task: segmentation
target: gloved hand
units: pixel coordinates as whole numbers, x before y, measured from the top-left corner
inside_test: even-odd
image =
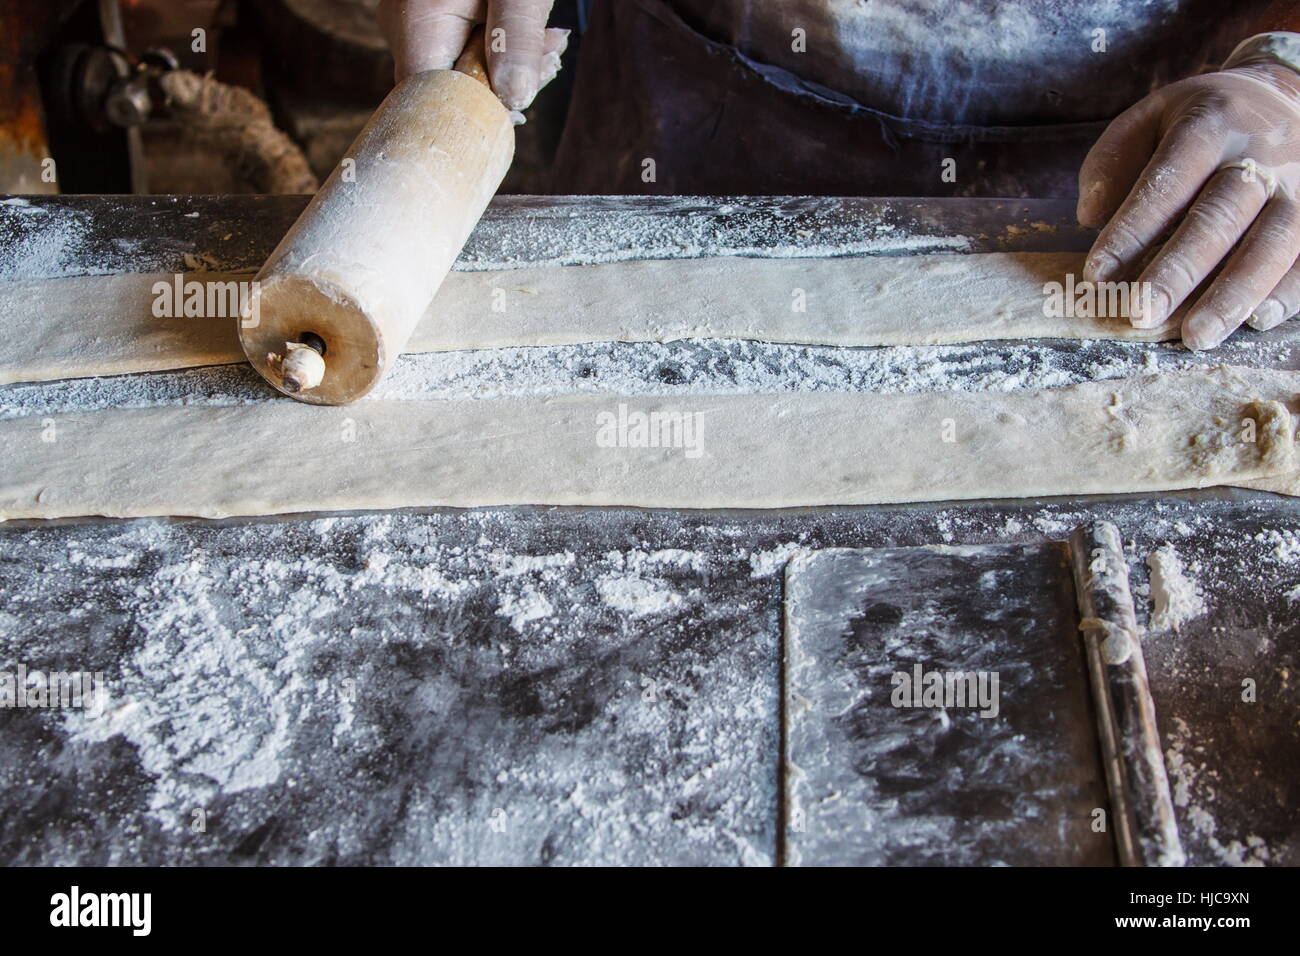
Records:
[[[1229,69],[1183,80],[1156,91],[1116,118],[1090,151],[1080,171],[1079,223],[1103,228],[1085,263],[1085,281],[1137,281],[1150,284],[1149,308],[1134,308],[1132,324],[1145,328],[1161,325],[1222,262],[1223,270],[1196,301],[1182,322],[1182,339],[1189,348],[1204,349],[1218,345],[1245,321],[1257,329],[1271,328],[1300,311],[1300,73],[1268,56],[1247,56],[1242,63],[1234,53]],[[1137,277],[1134,273],[1145,252],[1173,228],[1173,235]]]
[[[568,36],[568,30],[545,28],[553,0],[380,0],[379,23],[388,40],[394,56],[398,83],[410,74],[437,69],[449,69],[462,52],[475,25],[486,22],[488,37],[488,72],[494,90],[509,109],[520,112],[530,105],[540,88],[556,75]],[[494,43],[494,31],[504,31]]]

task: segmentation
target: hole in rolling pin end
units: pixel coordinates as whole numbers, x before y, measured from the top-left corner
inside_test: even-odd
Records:
[[[300,334],[298,341],[302,344],[306,345],[316,351],[319,355],[324,356],[327,351],[327,346],[324,339],[316,333],[309,331],[305,331]]]

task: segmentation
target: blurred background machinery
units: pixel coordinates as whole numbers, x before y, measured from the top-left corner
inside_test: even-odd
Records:
[[[392,84],[392,60],[377,23],[378,0],[4,0],[0,5],[0,193],[309,193],[332,170]],[[558,0],[551,24],[574,29],[564,71],[539,97],[518,133],[517,158],[503,192],[549,192],[549,172],[567,113],[583,0]]]

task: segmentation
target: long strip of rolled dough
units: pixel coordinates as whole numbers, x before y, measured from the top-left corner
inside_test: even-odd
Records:
[[[732,338],[784,343],[857,346],[945,344],[987,340],[1039,338],[1161,340],[1177,337],[1176,321],[1156,329],[1138,330],[1123,320],[1044,315],[1044,284],[1081,274],[1082,256],[1074,253],[984,253],[891,257],[796,259],[723,258],[637,261],[584,266],[524,268],[506,271],[450,273],[408,347],[414,352],[610,341],[664,341],[686,338]],[[244,362],[232,319],[154,317],[154,283],[172,284],[173,277],[159,273],[0,282],[0,382],[35,381]],[[209,281],[250,281],[252,276],[192,275],[186,278]]]
[[[224,516],[429,506],[542,505],[619,505],[674,508],[762,508],[1151,491],[1228,484],[1296,472],[1293,405],[1300,374],[1223,367],[1038,391],[983,393],[738,395],[666,399],[584,394],[559,398],[360,403],[349,407],[315,407],[289,401],[229,407],[153,407],[80,414],[64,420],[25,418],[0,421],[0,518],[181,515]],[[659,447],[636,447],[635,413],[656,413],[684,427]]]

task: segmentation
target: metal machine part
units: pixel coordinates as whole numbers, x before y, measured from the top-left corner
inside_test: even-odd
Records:
[[[128,67],[127,75],[110,85],[105,94],[102,105],[104,114],[112,124],[123,128],[141,125],[149,119],[159,101],[156,91],[157,78],[163,73],[178,69],[178,63],[171,51],[164,49],[149,50],[137,58],[119,50],[104,47],[120,59],[125,59]]]
[[[128,55],[113,46],[73,43],[61,47],[53,53],[52,82],[46,107],[55,117],[79,124],[96,133],[107,133],[114,127],[124,128],[141,124],[152,110],[152,101],[143,78],[135,76]]]
[[[150,50],[137,57],[114,45],[69,44],[55,52],[51,110],[96,132],[105,133],[115,127],[124,129],[145,124],[163,99],[157,88],[158,78],[164,73],[178,68],[175,56],[167,49]]]
[[[147,192],[139,125],[149,116],[154,100],[149,90],[149,77],[169,61],[166,54],[137,58],[127,54],[120,12],[115,0],[86,1],[73,8],[50,38],[36,62],[48,136],[48,151],[58,171],[58,184],[61,192]]]

